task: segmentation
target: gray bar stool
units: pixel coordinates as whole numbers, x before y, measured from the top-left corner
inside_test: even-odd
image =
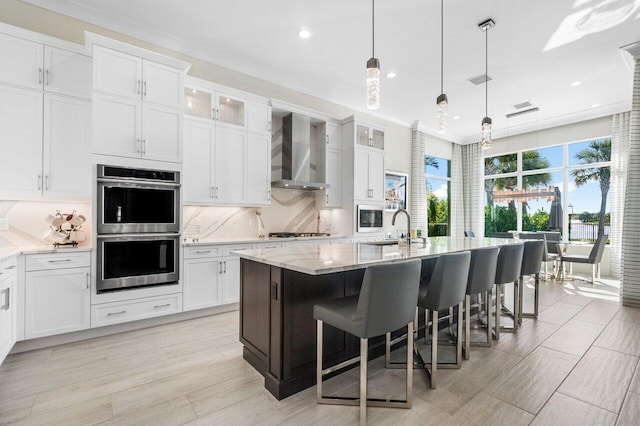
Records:
[[[496,287],[495,333],[495,339],[499,340],[501,330],[518,332],[518,319],[519,297],[518,285],[524,248],[524,244],[518,243],[519,244],[502,245],[498,257],[495,281]],[[514,320],[514,328],[500,327],[500,317],[503,309],[502,304],[502,286],[509,283],[514,283],[514,312],[507,311]]]
[[[471,255],[468,279],[467,282],[465,302],[465,335],[464,358],[469,360],[470,345],[491,347],[492,343],[491,310],[491,294],[496,274],[497,263],[499,247],[489,247],[471,250]],[[482,294],[487,306],[487,343],[479,342],[471,343],[470,328],[471,296],[474,295],[480,296]],[[480,313],[481,302],[474,305]]]
[[[407,349],[406,401],[367,399],[367,381],[368,339],[408,326],[408,337],[413,335],[413,324],[418,296],[421,268],[421,261],[417,259],[388,264],[371,266],[366,269],[359,295],[332,300],[314,305],[313,316],[317,321],[317,402],[321,404],[360,405],[360,424],[366,424],[366,406],[410,408],[412,396],[413,340],[408,338]],[[323,370],[323,326],[325,322],[330,325],[360,338],[360,355],[329,368]],[[322,391],[323,376],[342,369],[360,361],[360,399],[351,398],[324,397]]]
[[[457,335],[456,344],[457,355],[455,367],[459,368],[462,354],[462,325],[463,319],[462,314],[471,256],[470,251],[441,255],[437,260],[430,282],[421,282],[418,300],[418,306],[425,309],[425,339],[427,339],[429,319],[429,312],[431,312],[432,318],[431,371],[430,372],[427,365],[417,351],[420,362],[430,379],[430,384],[432,389],[436,387],[436,380],[438,365],[437,357],[438,343],[438,311],[447,309],[458,305]]]
[[[559,276],[564,280],[564,263],[574,263],[591,264],[591,276],[590,283],[594,285],[596,276],[600,279],[600,264],[606,244],[608,240],[608,235],[600,235],[598,238],[588,256],[580,255],[563,255],[560,257]]]
[[[519,281],[519,321],[521,324],[523,316],[536,319],[538,318],[539,304],[539,276],[546,249],[546,243],[544,239],[533,240],[525,241]],[[534,313],[523,313],[524,280],[524,276],[534,275],[535,279],[534,300]]]

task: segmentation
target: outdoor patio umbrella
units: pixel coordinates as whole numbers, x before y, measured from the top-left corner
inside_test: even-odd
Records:
[[[561,193],[558,187],[554,187],[554,198],[551,204],[549,220],[548,229],[553,230],[558,229],[562,229],[563,225],[563,215],[562,206]]]

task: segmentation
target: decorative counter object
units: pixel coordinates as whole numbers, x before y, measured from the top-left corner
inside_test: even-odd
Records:
[[[50,228],[43,237],[44,240],[53,243],[53,247],[68,246],[76,247],[79,242],[83,242],[86,238],[85,232],[80,229],[87,219],[82,215],[78,215],[75,210],[70,214],[63,214],[58,210],[55,215],[48,215],[45,219]]]

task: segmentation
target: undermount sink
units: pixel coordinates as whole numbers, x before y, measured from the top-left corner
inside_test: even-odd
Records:
[[[376,241],[362,242],[362,244],[373,245],[380,246],[395,245],[399,244],[397,240],[383,240],[381,241]]]

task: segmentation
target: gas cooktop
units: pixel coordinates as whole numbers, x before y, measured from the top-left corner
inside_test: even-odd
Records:
[[[269,233],[269,238],[285,238],[306,237],[325,237],[331,235],[328,233],[301,232],[275,232],[273,233]]]

